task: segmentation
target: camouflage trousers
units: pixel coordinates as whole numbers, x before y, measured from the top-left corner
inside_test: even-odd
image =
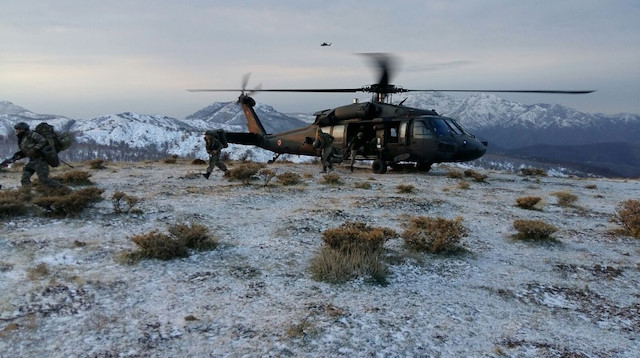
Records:
[[[48,164],[41,159],[30,159],[29,161],[23,168],[21,183],[23,186],[31,184],[31,178],[34,173],[38,175],[39,182],[47,186],[58,187],[62,185],[56,181],[49,178],[49,168]]]
[[[227,171],[227,169],[225,165],[220,158],[220,152],[216,152],[218,153],[210,153],[209,161],[209,165],[207,169],[207,173],[211,173],[215,167],[217,167],[221,170],[225,172]]]
[[[330,144],[325,146],[322,150],[321,155],[321,160],[323,167],[323,172],[324,172],[328,169],[332,170],[333,168],[331,161],[331,156],[333,152],[333,148]]]

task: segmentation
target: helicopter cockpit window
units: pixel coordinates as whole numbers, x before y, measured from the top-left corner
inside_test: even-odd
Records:
[[[344,136],[345,126],[343,125],[336,125],[335,127],[334,125],[331,134],[333,136],[336,143],[341,143],[343,140]]]
[[[452,132],[451,131],[450,127],[445,123],[443,119],[439,118],[432,118],[431,120],[431,124],[435,132],[438,137],[448,135]]]
[[[462,135],[463,133],[461,130],[453,121],[445,119],[444,121],[449,128],[453,133],[458,135]]]

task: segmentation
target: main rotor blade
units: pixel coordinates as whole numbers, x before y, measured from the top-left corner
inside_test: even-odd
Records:
[[[597,90],[486,90],[450,89],[424,89],[426,90],[418,89],[400,89],[399,92],[477,92],[500,93],[531,93],[554,94],[586,94],[595,92]]]
[[[335,93],[358,92],[365,92],[364,88],[351,88],[349,89],[259,89],[260,92],[299,92],[314,93],[312,92],[321,93]],[[239,92],[243,90],[239,89],[189,89],[186,91],[195,92]]]

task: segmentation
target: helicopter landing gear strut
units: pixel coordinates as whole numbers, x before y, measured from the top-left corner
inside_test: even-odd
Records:
[[[272,159],[267,162],[269,164],[271,164],[277,160],[278,158],[282,153],[277,153]]]

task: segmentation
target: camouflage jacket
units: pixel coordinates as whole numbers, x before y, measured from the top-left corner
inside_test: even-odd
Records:
[[[38,158],[42,156],[40,150],[48,144],[47,140],[41,135],[34,131],[29,131],[18,137],[18,143],[20,151],[13,156],[18,156],[21,158],[27,157],[32,158]]]
[[[212,154],[216,151],[220,152],[223,147],[222,143],[216,137],[212,136],[210,141],[205,140],[207,153]]]
[[[329,146],[327,145],[331,145],[334,140],[334,137],[327,133],[322,133],[318,136],[318,140],[319,140],[321,144],[320,148],[323,148]]]

